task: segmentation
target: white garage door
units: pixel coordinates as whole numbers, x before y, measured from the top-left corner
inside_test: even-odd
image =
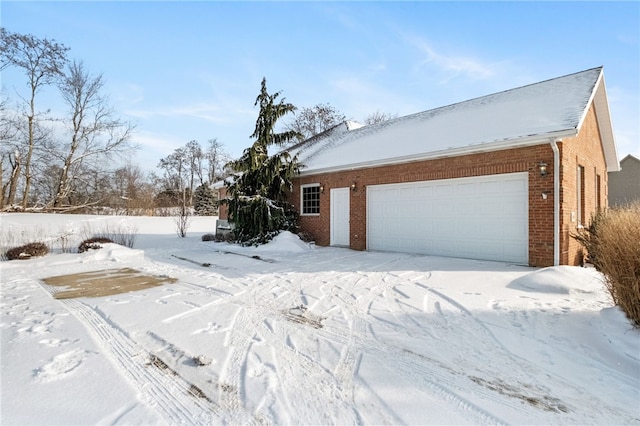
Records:
[[[405,252],[467,258],[528,263],[528,174],[524,172],[477,177],[385,185],[367,186],[367,230],[369,250]]]

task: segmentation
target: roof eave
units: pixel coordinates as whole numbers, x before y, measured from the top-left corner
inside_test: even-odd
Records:
[[[328,167],[316,169],[302,170],[299,176],[307,176],[373,167],[377,167],[412,162],[437,159],[471,154],[538,145],[549,143],[550,140],[556,140],[577,135],[576,129],[566,129],[559,131],[551,132],[539,135],[531,135],[513,139],[477,144],[461,147],[392,158],[365,162],[346,164],[333,167]]]
[[[596,114],[599,129],[602,140],[603,149],[608,172],[620,171],[620,167],[618,157],[613,128],[604,78],[604,74],[601,73],[597,84],[593,98],[593,102]]]

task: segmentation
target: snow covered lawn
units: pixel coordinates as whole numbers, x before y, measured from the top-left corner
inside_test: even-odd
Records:
[[[214,231],[215,218],[193,218],[187,239],[177,238],[173,218],[152,218],[17,214],[0,215],[2,233],[22,234],[37,229],[40,236],[58,234],[62,228],[70,235],[77,235],[86,222],[98,230],[102,222],[113,221],[138,229],[134,249],[111,244],[87,253],[56,253],[37,259],[1,263],[1,424],[433,424],[639,424],[640,415],[640,334],[610,302],[595,270],[571,267],[537,269],[501,263],[308,246],[287,232],[265,247],[248,248],[199,240],[202,234]],[[43,284],[46,277],[128,268],[159,278],[176,278],[176,282],[132,292],[92,298],[53,299],[52,295],[61,288]]]

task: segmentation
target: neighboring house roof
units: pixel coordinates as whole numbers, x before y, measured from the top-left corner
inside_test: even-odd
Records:
[[[617,171],[619,167],[611,123],[602,66],[584,71],[411,115],[394,119],[381,123],[336,133],[322,134],[310,139],[308,143],[297,144],[289,149],[291,154],[297,154],[304,167],[302,174],[312,174],[427,159],[540,144],[577,135],[590,107],[593,102],[597,114],[608,171]]]
[[[640,158],[637,157],[631,154],[628,154],[627,156],[623,158],[620,162],[621,167],[624,167],[624,164],[628,162],[630,162],[640,164]]]
[[[620,161],[621,170],[616,172],[610,172],[608,175],[608,198],[610,206],[624,205],[628,203],[640,200],[640,158],[634,156],[630,154]]]

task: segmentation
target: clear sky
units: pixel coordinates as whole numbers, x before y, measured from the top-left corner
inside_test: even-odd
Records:
[[[361,121],[372,112],[406,115],[599,66],[604,69],[619,159],[630,153],[640,157],[640,4],[636,2],[302,2],[134,1],[104,2],[85,1],[56,2],[6,1],[0,2],[1,25],[11,31],[49,38],[70,47],[69,58],[83,61],[89,72],[103,74],[110,100],[120,118],[134,122],[138,127],[133,140],[142,146],[133,163],[153,171],[161,158],[193,139],[203,144],[215,137],[234,158],[250,145],[258,109],[254,105],[262,77],[266,77],[269,92],[281,91],[286,100],[301,108],[327,102],[352,120]],[[21,74],[6,69],[1,77],[4,91],[12,98],[27,86]],[[55,108],[53,88],[42,93],[42,108]]]

